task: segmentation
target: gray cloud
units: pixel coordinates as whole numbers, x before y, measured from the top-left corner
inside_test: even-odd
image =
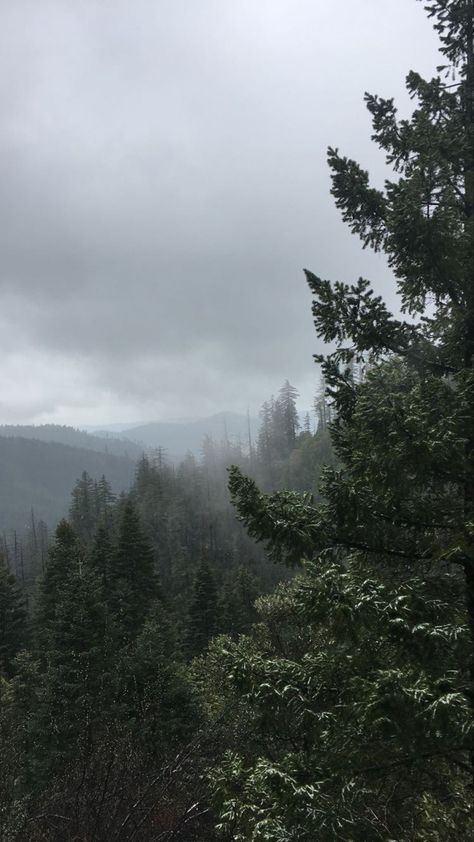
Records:
[[[308,266],[322,276],[350,280],[365,274],[395,304],[392,280],[382,258],[363,251],[342,224],[331,200],[325,157],[326,145],[335,144],[369,168],[379,184],[385,174],[383,158],[370,143],[370,123],[361,101],[365,89],[399,97],[402,109],[409,110],[402,77],[413,66],[429,76],[436,62],[436,40],[420,5],[412,0],[335,0],[330,5],[313,0],[200,0],[112,0],[87,0],[81,2],[21,0],[1,7],[0,48],[0,250],[1,330],[0,421],[60,420],[101,421],[254,408],[288,376],[301,390],[308,404],[316,377],[310,354],[318,350],[301,267]]]

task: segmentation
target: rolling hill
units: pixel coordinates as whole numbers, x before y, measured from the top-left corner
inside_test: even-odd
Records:
[[[84,470],[94,479],[100,479],[102,475],[106,476],[115,493],[128,489],[133,479],[136,459],[128,455],[116,455],[109,452],[76,447],[56,442],[48,442],[16,436],[0,435],[0,531],[22,530],[29,521],[32,507],[37,519],[42,519],[50,526],[54,526],[60,517],[67,513],[72,488]]]

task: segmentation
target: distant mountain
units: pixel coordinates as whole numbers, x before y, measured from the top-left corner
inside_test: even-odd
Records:
[[[170,460],[176,461],[184,457],[186,452],[190,451],[197,455],[201,452],[204,439],[207,435],[217,442],[227,439],[231,441],[241,440],[244,447],[248,446],[249,422],[251,439],[254,443],[257,434],[259,423],[257,419],[253,418],[248,419],[246,415],[222,412],[209,417],[187,420],[160,422],[154,422],[127,429],[127,437],[143,443],[147,448],[163,448]]]
[[[67,513],[72,488],[84,470],[94,479],[98,480],[105,474],[115,493],[128,490],[133,480],[136,462],[135,455],[116,455],[109,452],[82,448],[54,442],[24,438],[17,435],[8,437],[2,434],[0,438],[0,531],[22,530],[29,521],[32,507],[37,519],[42,519],[50,526],[55,526],[59,518]]]
[[[143,451],[143,446],[136,442],[126,438],[112,435],[108,432],[101,435],[93,435],[88,432],[69,426],[50,424],[43,425],[0,425],[0,436],[9,437],[18,437],[52,443],[58,443],[74,447],[138,459]]]
[[[113,434],[115,436],[118,434],[124,433],[138,425],[136,421],[132,422],[121,422],[108,424],[94,425],[88,425],[90,424],[82,425],[85,431],[93,435],[100,436]]]
[[[29,521],[32,507],[37,517],[53,527],[60,517],[67,513],[72,488],[84,470],[95,480],[105,475],[116,493],[128,489],[133,479],[136,463],[145,450],[163,448],[169,460],[177,462],[189,451],[199,456],[205,437],[209,436],[217,443],[226,439],[232,442],[240,439],[244,447],[248,444],[249,423],[251,439],[254,443],[259,425],[256,419],[233,413],[221,413],[205,418],[150,423],[129,428],[125,439],[105,430],[96,434],[61,425],[0,425],[0,531],[22,530]]]

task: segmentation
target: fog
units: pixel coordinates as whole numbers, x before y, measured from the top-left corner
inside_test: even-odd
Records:
[[[87,424],[205,415],[222,410],[251,412],[288,377],[301,392],[301,406],[310,406],[318,374],[311,355],[321,350],[312,325],[310,299],[301,268],[307,267],[323,277],[351,281],[363,274],[396,307],[394,284],[383,257],[366,252],[344,226],[330,196],[326,154],[328,143],[360,161],[381,185],[386,174],[383,157],[370,140],[370,121],[363,104],[364,90],[396,97],[403,114],[411,107],[402,83],[409,68],[430,76],[437,62],[436,41],[421,4],[411,0],[333,0],[332,4],[309,0],[152,0],[89,0],[79,3],[21,0],[0,5],[0,279],[2,302],[0,310],[0,423],[54,422]]]

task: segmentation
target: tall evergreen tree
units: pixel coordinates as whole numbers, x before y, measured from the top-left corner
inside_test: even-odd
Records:
[[[473,0],[430,0],[426,6],[441,40],[441,49],[454,82],[438,77],[428,82],[412,71],[407,76],[407,92],[418,101],[411,120],[398,121],[393,100],[365,94],[376,141],[399,177],[380,191],[370,187],[367,173],[355,162],[329,148],[333,194],[345,220],[366,245],[385,252],[396,278],[403,311],[419,317],[417,323],[395,319],[363,278],[353,286],[325,281],[307,271],[308,282],[314,295],[313,312],[318,335],[338,345],[336,352],[319,358],[340,415],[336,438],[339,449],[350,465],[353,436],[345,431],[360,406],[357,393],[372,395],[373,407],[390,431],[390,466],[377,447],[359,475],[367,494],[355,498],[361,509],[354,514],[380,533],[383,523],[406,523],[405,540],[411,525],[412,541],[406,553],[414,560],[446,558],[464,571],[468,617],[473,643],[470,698],[474,715],[474,335],[474,109]],[[369,385],[358,390],[348,366],[354,361],[380,365],[368,374]],[[393,394],[383,394],[387,371],[381,361],[387,354],[396,357]],[[372,423],[366,448],[381,439]],[[385,470],[374,471],[373,454],[382,460]]]
[[[116,500],[116,496],[113,492],[110,484],[104,475],[94,486],[94,506],[97,519],[99,525],[104,525],[106,528],[110,528],[112,523],[113,507]]]
[[[98,520],[97,501],[96,488],[92,479],[86,471],[84,471],[75,486],[71,494],[72,498],[69,514],[71,524],[80,540],[86,545],[92,540]]]
[[[113,566],[112,601],[115,620],[121,630],[125,641],[133,639],[142,627],[151,604],[158,594],[158,581],[154,568],[153,552],[144,536],[138,515],[131,501],[127,500],[123,506],[119,528],[118,545]]]
[[[352,286],[325,281],[308,272],[317,334],[337,347],[333,353],[319,358],[337,414],[331,430],[341,465],[324,473],[321,504],[289,492],[266,497],[235,469],[230,483],[240,514],[255,537],[266,541],[275,558],[305,565],[306,573],[293,588],[263,607],[268,628],[262,637],[218,650],[229,693],[244,707],[250,734],[255,734],[255,751],[229,756],[214,777],[223,824],[238,839],[363,839],[464,840],[474,832],[470,812],[473,715],[473,672],[466,674],[474,633],[473,484],[474,480],[473,89],[473,0],[427,0],[451,77],[426,81],[412,71],[407,78],[408,93],[418,102],[410,120],[398,121],[393,100],[366,95],[377,141],[398,176],[381,190],[370,188],[368,174],[354,162],[329,149],[333,193],[344,218],[367,246],[384,250],[397,279],[402,306],[413,321],[395,319],[363,278]],[[353,362],[370,367],[361,383],[354,375]],[[271,640],[271,619],[279,615],[284,625]]]
[[[286,380],[279,391],[279,396],[277,401],[278,417],[278,425],[281,437],[284,443],[284,448],[286,452],[290,451],[295,443],[297,433],[300,428],[300,424],[296,404],[296,400],[299,395],[298,391]]]
[[[39,584],[34,619],[35,644],[39,669],[24,713],[28,726],[28,776],[35,786],[44,786],[52,774],[59,773],[67,761],[90,751],[103,711],[107,710],[112,691],[112,672],[110,637],[101,581],[94,570],[84,562],[83,550],[75,533],[69,523],[63,519],[57,527],[54,543],[50,550],[44,574]]]
[[[30,751],[32,763],[39,781],[46,782],[51,774],[60,772],[65,761],[73,758],[86,757],[91,751],[110,706],[115,680],[107,622],[99,581],[86,566],[71,569],[59,587],[54,619],[48,623],[47,649],[43,653],[45,668],[41,675],[39,700],[32,714],[34,743]]]
[[[65,582],[78,571],[82,562],[82,555],[77,537],[68,521],[63,519],[58,525],[55,534],[55,541],[50,549],[44,573],[39,583],[34,615],[34,628],[36,644],[42,652],[47,650],[56,615],[60,592]]]
[[[265,401],[260,411],[260,416],[261,424],[258,437],[258,450],[259,456],[264,462],[268,462],[271,458],[271,425],[272,409],[270,401]]]
[[[218,631],[218,615],[217,592],[214,575],[207,557],[203,555],[196,573],[192,599],[189,610],[188,633],[188,650],[190,654],[195,655],[202,653],[205,649],[209,641]]]

